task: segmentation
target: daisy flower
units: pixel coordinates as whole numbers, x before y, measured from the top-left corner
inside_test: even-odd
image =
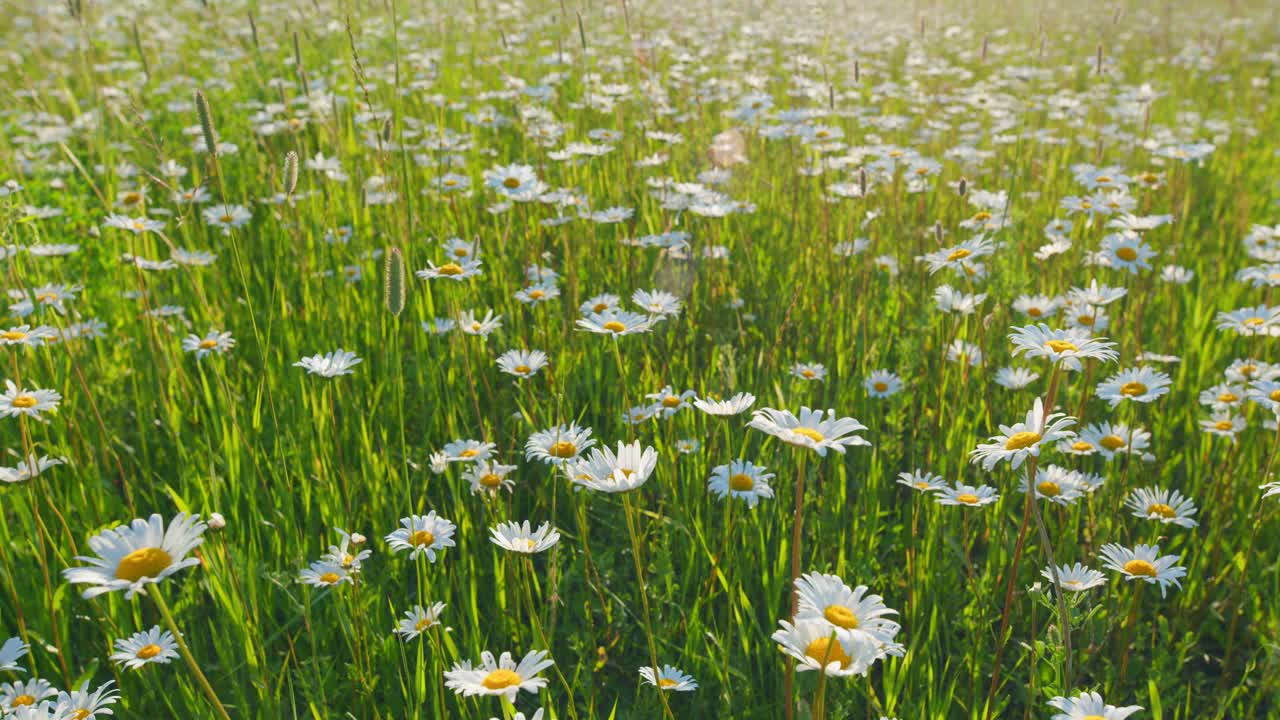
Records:
[[[579,307],[582,314],[587,315],[594,313],[604,313],[607,311],[616,311],[620,310],[620,296],[609,293],[604,293],[592,297],[583,302]]]
[[[949,362],[954,362],[971,367],[979,367],[983,365],[984,359],[984,353],[978,345],[956,338],[948,348],[946,357]]]
[[[224,354],[235,346],[236,342],[230,332],[220,331],[211,328],[203,337],[193,334],[186,336],[182,341],[182,349],[187,352],[195,353],[198,360],[212,353]]]
[[[447,606],[444,602],[438,602],[427,608],[417,605],[412,609],[404,613],[405,617],[398,621],[395,632],[404,641],[409,641],[414,639],[439,623],[441,614]]]
[[[639,674],[644,682],[665,691],[675,691],[686,692],[696,690],[698,685],[692,676],[688,675],[671,665],[663,665],[661,669],[655,672],[654,668],[646,666],[639,668]]]
[[[1052,317],[1060,307],[1060,300],[1042,295],[1033,296],[1023,295],[1014,300],[1013,309],[1018,313],[1036,320]]]
[[[587,317],[578,319],[576,323],[577,327],[590,332],[615,336],[622,336],[647,332],[651,329],[652,321],[650,317],[627,311],[611,309],[607,309],[601,312],[592,312]]]
[[[59,332],[56,328],[48,326],[39,326],[35,328],[24,324],[0,332],[0,346],[24,345],[30,347],[36,347],[55,340],[59,336]]]
[[[708,481],[708,490],[722,499],[728,496],[745,500],[750,508],[754,508],[760,499],[774,497],[774,493],[768,482],[775,474],[766,472],[766,468],[738,458],[730,463],[717,466],[713,469]]]
[[[89,684],[86,680],[80,689],[59,693],[56,703],[54,717],[65,717],[69,720],[93,720],[100,715],[114,715],[113,711],[108,707],[120,701],[120,695],[112,686],[114,682],[108,681],[90,693]]]
[[[842,643],[851,644],[858,642],[859,636],[869,636],[882,655],[902,655],[906,651],[894,640],[901,626],[886,616],[898,614],[896,610],[887,607],[879,595],[866,595],[868,587],[860,585],[852,589],[837,576],[831,574],[811,573],[796,579],[795,583],[798,599],[798,607],[795,619],[797,623],[805,622],[826,623]]]
[[[10,417],[27,416],[43,422],[47,422],[42,413],[55,413],[62,398],[58,392],[46,389],[21,389],[11,381],[5,380],[7,389],[0,397],[0,417]]]
[[[497,166],[491,169],[484,171],[483,176],[486,186],[495,191],[500,195],[517,202],[527,202],[535,199],[547,190],[547,184],[538,179],[533,168],[529,165],[512,164],[504,166]]]
[[[648,291],[644,290],[636,290],[631,297],[632,302],[651,316],[666,318],[678,316],[681,310],[681,301],[674,295],[668,292],[657,290]]]
[[[702,399],[694,399],[693,406],[707,414],[717,416],[730,416],[740,414],[748,409],[754,404],[756,397],[749,393],[738,393],[727,400],[717,401]]]
[[[497,445],[493,443],[466,439],[453,441],[445,445],[442,451],[449,462],[476,462],[488,459],[493,453]]]
[[[645,483],[656,467],[657,453],[653,447],[644,448],[638,440],[628,444],[618,443],[616,455],[609,447],[596,448],[585,458],[573,464],[569,474],[573,482],[589,489],[609,493],[619,493],[636,489]]]
[[[1245,388],[1225,383],[1219,383],[1201,392],[1198,399],[1200,404],[1218,411],[1228,410],[1239,406],[1243,400],[1246,394]]]
[[[496,662],[492,653],[485,650],[481,656],[481,663],[474,667],[469,660],[454,664],[452,669],[445,672],[446,686],[457,694],[468,697],[477,695],[504,696],[508,702],[514,702],[520,689],[535,694],[548,685],[547,678],[538,677],[538,673],[554,664],[545,651],[531,651],[517,664],[509,652],[504,652]]]
[[[1105,567],[1120,573],[1129,581],[1138,580],[1151,584],[1159,584],[1163,598],[1169,585],[1181,587],[1179,579],[1186,575],[1186,568],[1176,564],[1180,558],[1173,555],[1159,557],[1159,546],[1140,544],[1131,549],[1115,544],[1105,544],[1100,551]]]
[[[338,546],[330,545],[322,560],[338,565],[354,574],[360,572],[362,562],[372,555],[372,550],[356,550],[353,546],[358,546],[364,543],[365,539],[363,535],[349,533],[339,527],[333,529],[342,538]]]
[[[302,367],[309,373],[328,378],[352,374],[352,368],[363,360],[354,353],[341,349],[325,354],[305,357],[292,365],[296,367]]]
[[[1103,338],[1093,338],[1088,331],[1079,328],[1053,329],[1044,324],[1034,324],[1022,327],[1015,327],[1009,337],[1014,347],[1013,355],[1025,354],[1029,358],[1046,358],[1053,364],[1059,364],[1067,370],[1077,371],[1081,369],[1081,359],[1094,359],[1102,362],[1115,361],[1119,354],[1114,350],[1115,344]]]
[[[1143,403],[1150,403],[1166,394],[1171,383],[1171,379],[1167,374],[1144,367],[1123,369],[1100,384],[1095,391],[1097,396],[1108,401],[1113,408],[1125,400],[1130,400]]]
[[[1148,261],[1157,253],[1147,245],[1140,234],[1128,231],[1107,235],[1102,242],[1102,253],[1111,267],[1126,270],[1130,273],[1136,274],[1141,270],[1150,270],[1151,266]]]
[[[1008,389],[1015,390],[1025,388],[1040,377],[1039,373],[1025,368],[1011,367],[1004,367],[996,371],[995,382],[999,385]]]
[[[529,286],[515,293],[514,297],[521,302],[530,305],[547,302],[560,296],[560,289],[553,284],[547,283],[542,283]]]
[[[327,560],[320,560],[312,563],[308,568],[301,571],[298,578],[299,582],[316,587],[331,587],[339,585],[344,582],[355,583],[355,577],[349,570],[340,564]]]
[[[1051,720],[1122,720],[1143,709],[1141,706],[1133,706],[1119,707],[1105,704],[1101,695],[1095,692],[1084,692],[1074,698],[1054,697],[1048,704],[1061,712],[1053,715]]]
[[[917,258],[918,261],[923,261],[927,266],[931,275],[948,268],[961,270],[965,264],[973,263],[976,259],[994,253],[994,247],[991,241],[983,236],[979,236],[952,247],[944,248]]]
[[[488,308],[483,319],[478,319],[473,311],[468,310],[461,313],[458,319],[458,327],[463,333],[472,335],[487,336],[502,327],[502,315],[495,316],[492,310]]]
[[[572,423],[568,425],[560,425],[534,433],[526,442],[526,459],[539,461],[557,466],[577,460],[581,454],[594,446],[597,442],[591,438],[592,432],[591,428],[584,428]]]
[[[696,394],[692,389],[679,393],[673,390],[672,386],[668,385],[656,393],[646,394],[646,399],[654,401],[654,409],[661,413],[664,417],[670,417],[683,409],[690,407],[690,401],[696,398]]]
[[[971,486],[957,481],[954,487],[939,487],[939,493],[934,497],[937,503],[943,505],[960,505],[974,507],[978,507],[996,502],[1000,496],[996,488],[984,485],[978,486]]]
[[[1039,456],[1042,445],[1073,437],[1075,433],[1068,429],[1076,420],[1060,413],[1045,415],[1042,400],[1037,397],[1033,407],[1027,414],[1024,421],[1011,426],[999,425],[1000,435],[992,436],[989,443],[980,444],[971,454],[971,462],[981,462],[984,468],[989,471],[1002,460],[1010,460],[1012,468],[1017,469],[1028,456]]]
[[[202,216],[210,226],[222,229],[224,235],[229,235],[231,229],[238,228],[249,222],[252,218],[251,212],[245,207],[238,205],[215,205],[202,210]]]
[[[1063,590],[1074,592],[1081,592],[1104,585],[1106,581],[1105,575],[1100,571],[1092,569],[1080,563],[1072,565],[1061,565],[1057,567],[1057,576]],[[1053,568],[1045,567],[1040,574],[1050,582],[1054,581]]]
[[[553,547],[559,540],[561,536],[549,523],[543,523],[535,530],[531,530],[531,524],[527,520],[522,523],[509,522],[502,523],[490,529],[492,542],[505,550],[526,554],[541,553]]]
[[[427,516],[413,515],[400,520],[402,527],[389,534],[384,538],[393,551],[410,550],[410,559],[415,559],[421,554],[425,554],[429,562],[435,562],[437,551],[457,545],[452,537],[455,531],[455,525],[432,511]]]
[[[18,665],[18,661],[28,653],[29,646],[18,637],[11,637],[4,642],[0,647],[0,671],[19,671],[23,669]]]
[[[1078,499],[1083,493],[1076,481],[1077,472],[1055,465],[1049,465],[1044,468],[1037,469],[1034,489],[1035,497],[1066,506]],[[1024,483],[1018,488],[1023,492],[1028,491]]]
[[[831,676],[846,677],[866,674],[870,668],[881,656],[873,638],[867,634],[848,635],[848,639],[841,639],[828,622],[799,621],[794,624],[784,620],[779,622],[780,628],[771,635],[771,639],[778,644],[783,652],[798,661],[796,669],[801,672],[820,670]]]
[[[791,365],[790,374],[803,380],[816,381],[826,380],[827,372],[825,365],[818,363],[798,363]]]
[[[1083,445],[1088,445],[1092,450],[1100,453],[1109,460],[1122,455],[1135,454],[1140,455],[1149,445],[1151,434],[1141,427],[1130,428],[1126,423],[1113,424],[1105,422],[1091,425],[1083,429],[1071,446],[1075,454],[1087,454]]]
[[[1198,522],[1191,517],[1198,511],[1193,501],[1176,490],[1167,490],[1156,487],[1144,487],[1133,490],[1125,503],[1133,512],[1134,517],[1155,520],[1165,524],[1173,524],[1188,528],[1197,526]]]
[[[167,630],[163,630],[157,625],[149,630],[136,633],[126,639],[119,639],[114,642],[115,651],[110,657],[112,661],[128,669],[138,670],[151,663],[167,664],[172,660],[178,658],[177,645],[173,634]]]
[[[0,685],[0,709],[9,712],[15,712],[19,707],[35,706],[43,701],[55,696],[59,693],[48,681],[41,679],[32,679],[25,682],[19,681]]]
[[[898,375],[888,370],[875,370],[863,381],[868,393],[872,398],[887,398],[897,393],[902,389],[903,383]]]
[[[124,590],[126,599],[144,591],[147,584],[155,584],[183,569],[200,564],[200,559],[186,556],[203,542],[202,535],[207,526],[197,516],[178,513],[167,526],[159,514],[153,514],[146,520],[136,519],[129,525],[122,525],[89,538],[89,546],[96,556],[77,556],[76,560],[89,563],[89,567],[67,568],[62,574],[69,583],[92,585],[81,594],[86,600],[110,592]]]
[[[457,281],[462,281],[482,274],[481,266],[483,262],[475,258],[456,262],[451,261],[437,266],[434,262],[428,261],[428,267],[415,272],[416,276],[423,280],[446,279]]]
[[[19,461],[15,467],[0,467],[0,482],[11,483],[24,482],[40,475],[46,470],[52,467],[65,464],[66,459],[60,457],[38,456],[32,454]]]
[[[1240,336],[1273,335],[1280,333],[1280,307],[1272,307],[1264,305],[1235,309],[1228,312],[1219,312],[1217,316],[1217,328],[1223,330],[1231,330]]]
[[[766,408],[755,411],[747,426],[774,436],[785,442],[810,449],[825,457],[828,448],[844,455],[848,446],[871,446],[864,438],[851,433],[868,429],[851,416],[837,419],[833,408],[825,411],[802,407],[799,418],[789,411]]]
[[[942,491],[947,489],[947,483],[943,477],[926,471],[916,470],[910,472],[899,472],[897,483],[911,488],[919,492]]]
[[[488,460],[483,460],[478,462],[468,465],[463,474],[463,479],[469,483],[473,493],[478,494],[484,492],[495,494],[501,489],[505,489],[510,493],[515,483],[506,476],[514,470],[517,466],[504,465]]]

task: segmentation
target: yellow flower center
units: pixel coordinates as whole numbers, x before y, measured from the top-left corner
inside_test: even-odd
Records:
[[[1222,431],[1229,431],[1233,429],[1234,425],[1233,421],[1227,420],[1221,420],[1214,424],[1215,429]]]
[[[624,324],[614,319],[603,324],[603,329],[616,333],[624,332],[626,328]]]
[[[1238,396],[1233,393],[1229,392],[1225,392],[1217,397],[1218,402],[1223,403],[1234,403],[1239,399]]]
[[[971,251],[964,248],[957,248],[951,251],[947,257],[947,261],[950,262],[958,261],[971,255]]]
[[[506,177],[502,182],[503,186],[509,189],[514,189],[520,186],[521,182],[518,178],[514,177]]]
[[[34,407],[39,403],[35,397],[28,395],[17,395],[11,402],[12,406],[22,409],[26,409]]]
[[[519,374],[527,374],[531,372],[531,368],[526,365],[519,365],[514,368],[515,372]]]
[[[921,481],[914,483],[914,488],[921,490],[925,490],[930,487],[929,483]]]
[[[142,194],[136,191],[132,191],[125,194],[122,199],[123,203],[127,205],[137,204],[142,198]]]
[[[14,697],[11,703],[11,707],[29,706],[34,705],[36,699],[34,696],[25,694]]]
[[[479,454],[479,451],[473,448],[468,448],[464,450],[458,455],[462,458],[472,458]]]
[[[1137,259],[1138,255],[1137,251],[1130,247],[1122,247],[1117,249],[1115,254],[1119,258],[1127,262],[1132,262]]]
[[[427,546],[433,544],[435,539],[434,535],[430,531],[424,530],[419,530],[412,533],[409,538],[409,542],[415,546]]]
[[[512,670],[504,669],[498,669],[489,673],[481,682],[484,687],[490,690],[500,690],[519,685],[522,681],[522,677]]]
[[[480,485],[491,488],[501,486],[503,479],[500,475],[493,473],[488,473],[481,476],[478,481]]]
[[[1045,343],[1046,347],[1056,353],[1063,353],[1069,351],[1076,351],[1080,348],[1070,341],[1054,339],[1056,340],[1050,340]]]
[[[879,381],[873,384],[873,388],[878,392],[885,392],[888,390],[888,386],[885,382]]]
[[[1093,208],[1093,204],[1088,201],[1082,201],[1080,205],[1082,209],[1088,210]]]
[[[1147,514],[1150,515],[1154,514],[1166,519],[1172,519],[1176,517],[1176,514],[1172,507],[1163,503],[1153,503],[1147,507]]]
[[[968,505],[976,505],[980,499],[975,494],[967,493],[956,495],[956,501]]]
[[[1085,452],[1093,450],[1093,445],[1086,441],[1080,440],[1072,444],[1072,449],[1078,452]]]
[[[1140,382],[1134,381],[1123,384],[1120,389],[1121,395],[1132,397],[1143,395],[1148,392],[1148,387]]]
[[[668,396],[662,399],[662,405],[667,408],[673,408],[678,407],[681,403],[681,399],[677,396]]]
[[[340,579],[339,574],[332,572],[326,572],[328,573],[321,574],[318,579],[325,584],[336,584]]]
[[[172,563],[172,559],[168,552],[160,548],[152,547],[145,547],[132,551],[121,559],[115,573],[117,579],[135,582],[143,578],[155,578]]]
[[[1125,440],[1117,435],[1107,435],[1100,439],[1099,442],[1102,446],[1109,450],[1114,451],[1124,446],[1125,444]]]
[[[231,223],[234,219],[232,215],[228,214],[224,214],[220,217],[221,223]]]
[[[1037,489],[1040,495],[1047,497],[1055,497],[1061,495],[1061,488],[1057,483],[1050,481],[1043,481],[1037,485]]]
[[[602,303],[596,303],[592,308],[594,312],[602,312],[610,306],[606,303],[600,302]]]
[[[430,618],[426,618],[424,617],[416,622],[414,626],[415,630],[420,632],[432,626],[433,622]]]
[[[1139,176],[1139,179],[1143,182],[1149,184],[1153,184],[1158,182],[1158,177],[1155,173],[1147,172]]]
[[[70,720],[84,720],[90,717],[90,710],[83,708],[77,710],[69,716]]]
[[[20,341],[25,339],[28,335],[27,333],[15,330],[8,330],[0,334],[0,338],[10,341]]]
[[[856,615],[850,608],[840,605],[830,605],[824,611],[824,617],[834,625],[846,629],[856,629],[860,626]]]
[[[815,375],[814,371],[810,369],[803,369],[800,374],[806,378],[813,378]]]
[[[569,458],[574,457],[577,453],[577,449],[575,444],[569,441],[560,441],[553,444],[548,450],[548,454],[554,457],[561,458]]]
[[[824,441],[824,436],[819,432],[814,429],[803,427],[792,428],[793,433],[807,438],[816,443],[820,443]]]
[[[816,661],[824,667],[834,662],[839,664],[842,669],[846,667],[853,661],[838,642],[833,640],[829,637],[819,637],[810,642],[805,650],[805,655]]]
[[[36,295],[35,300],[42,303],[49,303],[57,300],[57,295],[54,293],[46,292]]]
[[[1039,317],[1043,314],[1041,309],[1037,307],[1032,307],[1027,310],[1027,314],[1032,317]]]
[[[1108,183],[1112,182],[1112,178],[1108,176],[1103,175],[1096,178],[1096,182],[1100,184],[1104,183]]]
[[[1125,563],[1123,567],[1127,574],[1139,576],[1154,577],[1158,574],[1155,568],[1149,561],[1135,558]]]
[[[1016,433],[1009,437],[1005,444],[1005,449],[1011,451],[1024,449],[1032,446],[1041,440],[1042,436],[1038,433],[1027,431],[1022,431]]]
[[[1087,326],[1093,326],[1095,322],[1095,318],[1093,315],[1089,315],[1085,314],[1077,317],[1077,320],[1079,324]]]
[[[1257,327],[1265,324],[1266,320],[1260,317],[1255,316],[1246,319],[1242,321],[1242,324],[1249,327]]]
[[[536,300],[545,297],[545,292],[539,289],[535,289],[529,293],[529,298]]]
[[[669,689],[674,687],[678,685],[678,682],[672,679],[668,678],[660,678],[658,682],[659,688],[664,689]]]
[[[1106,720],[1105,716],[1095,715],[1083,716],[1082,720]]]
[[[438,267],[437,270],[437,274],[452,276],[461,275],[464,271],[458,264],[450,262]]]
[[[1271,401],[1276,402],[1280,402],[1280,389],[1272,391],[1268,396]]]
[[[974,215],[972,219],[979,222],[984,222],[990,220],[992,217],[991,213],[984,211],[980,211]]]
[[[738,492],[747,492],[752,490],[754,486],[754,482],[751,477],[745,474],[739,473],[732,475],[729,479],[728,484],[731,489]]]
[[[204,349],[212,349],[218,346],[217,340],[213,339],[203,339],[199,344],[199,348]]]
[[[1247,378],[1253,376],[1257,371],[1256,365],[1244,365],[1239,368],[1239,373],[1243,376]]]
[[[145,660],[151,659],[157,656],[163,652],[163,650],[158,644],[148,644],[139,649],[136,654],[137,658]]]

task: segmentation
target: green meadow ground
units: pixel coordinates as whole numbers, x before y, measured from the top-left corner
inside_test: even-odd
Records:
[[[1279,498],[1263,496],[1274,466],[1280,308],[1268,305],[1280,278],[1280,14],[1269,3],[1083,3],[1035,12],[1019,3],[801,3],[436,2],[315,0],[102,2],[8,4],[0,63],[0,256],[10,305],[0,362],[16,388],[0,398],[5,471],[0,486],[0,636],[30,647],[0,674],[0,718],[80,718],[76,697],[42,715],[32,677],[64,690],[113,682],[116,718],[194,718],[238,718],[481,718],[545,711],[545,718],[1121,718],[1123,711],[1054,710],[1049,701],[1091,691],[1143,718],[1259,718],[1280,715]],[[787,657],[770,636],[791,616],[792,550],[802,572],[831,573],[882,598],[901,627],[851,676],[796,672],[789,709]],[[86,599],[64,576],[99,533],[157,512],[167,524],[180,512],[225,519],[190,555],[199,561],[131,598],[117,591]],[[568,473],[525,453],[534,433],[568,422],[591,428],[600,448],[636,440],[658,458],[640,487],[616,494],[574,485]],[[971,451],[1026,416],[1038,397],[1075,419],[1087,444],[1044,442],[1037,462],[972,464]],[[444,674],[482,655],[541,651],[556,663],[510,707],[497,696],[455,694]],[[820,455],[793,434],[746,428],[754,410],[808,407],[860,420],[865,444]],[[1038,320],[1109,340],[1119,358],[1086,360],[1079,372],[1015,350],[1009,334]],[[582,329],[583,303],[605,292],[649,322],[633,291],[670,292],[680,311],[622,337]],[[1153,544],[1185,572],[1178,587],[1127,580],[1100,555],[1105,544]],[[166,623],[167,606],[191,653],[131,670],[111,659],[117,641]],[[407,517],[432,511],[454,524],[454,547],[414,559],[383,540]],[[739,458],[767,467],[774,493],[754,506],[707,491],[713,468]],[[474,457],[432,458],[455,439],[489,442],[512,487],[473,494]],[[509,520],[558,528],[556,545],[528,556],[491,543],[490,528]],[[1195,507],[1190,528],[1125,505],[1140,487],[1180,491]],[[337,528],[367,536],[359,566],[320,567],[334,587],[301,583],[300,573],[342,540]],[[1168,374],[1167,394],[1106,401],[1106,380],[1133,367]],[[724,418],[650,397],[665,388],[707,399],[753,393],[752,410]],[[1056,599],[1047,555],[1103,572],[1100,585]],[[637,674],[656,659],[693,676],[696,690],[660,692]],[[513,348],[545,351],[548,365],[526,380],[501,371],[496,358]],[[294,363],[342,348],[361,358],[346,376],[322,377]],[[438,625],[407,641],[393,632],[406,611],[444,602]],[[1027,469],[1053,467],[1056,498],[1027,503]],[[437,321],[490,310],[502,325],[465,333]],[[940,476],[947,488],[920,492],[897,481],[913,470]],[[958,483],[992,488],[998,500],[973,507]],[[875,370],[892,371],[901,391],[874,398]],[[25,407],[36,388],[59,392],[56,408]],[[1009,366],[1037,374],[1024,388],[996,379]],[[31,479],[28,453],[65,460]],[[236,341],[192,353],[212,328]],[[415,277],[452,261],[465,276]]]

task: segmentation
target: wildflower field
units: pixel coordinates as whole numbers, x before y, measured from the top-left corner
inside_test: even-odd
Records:
[[[1067,3],[534,0],[73,0],[6,3],[0,33],[0,255],[8,317],[0,322],[0,719],[302,718],[571,720],[647,718],[1188,720],[1280,717],[1280,482],[1273,474],[1280,445],[1280,6],[1270,2]]]

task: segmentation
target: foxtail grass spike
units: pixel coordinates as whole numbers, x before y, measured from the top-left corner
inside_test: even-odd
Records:
[[[217,136],[209,104],[205,95],[200,89],[195,91],[195,105],[202,133],[208,152],[213,156],[218,156]]]
[[[384,292],[386,307],[391,314],[398,317],[404,309],[406,302],[406,280],[404,259],[400,248],[392,247],[386,253],[384,280]]]

